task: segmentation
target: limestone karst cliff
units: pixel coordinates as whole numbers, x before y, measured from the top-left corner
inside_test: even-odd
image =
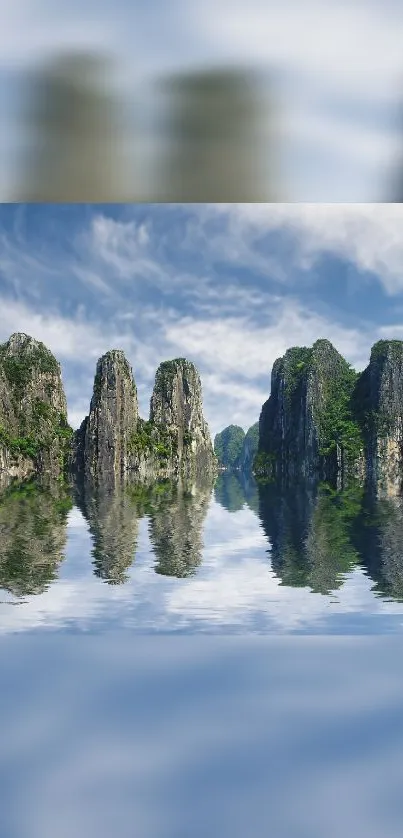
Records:
[[[239,463],[243,448],[245,437],[245,433],[242,427],[232,424],[225,428],[215,436],[214,443],[214,450],[220,466],[224,468],[235,469],[239,467]]]
[[[239,466],[241,470],[247,472],[252,469],[253,461],[258,449],[259,437],[259,422],[255,422],[246,432],[239,459]]]
[[[276,360],[273,366],[271,395],[262,408],[259,423],[259,447],[254,462],[254,470],[258,479],[281,480],[289,483],[300,477],[327,480],[340,486],[353,477],[368,482],[375,491],[391,493],[401,492],[403,476],[403,341],[379,341],[372,347],[369,365],[362,373],[356,373],[328,340],[318,340],[312,348],[296,347],[289,349],[283,357]]]
[[[259,423],[259,447],[255,462],[255,473],[288,481],[297,477],[333,479],[352,468],[359,469],[360,461],[363,457],[363,444],[360,431],[352,411],[351,399],[357,375],[328,340],[320,339],[311,347],[293,347],[274,363],[272,372],[271,395],[262,408]]]
[[[118,350],[111,350],[104,354],[97,362],[89,413],[74,436],[72,448],[71,470],[91,483],[100,482],[112,484],[121,479],[129,469],[130,447],[130,437],[137,430],[138,416],[137,392],[131,368],[123,352]]]
[[[0,474],[3,482],[11,478],[25,479],[33,474],[46,475],[49,479],[60,478],[64,471],[69,441],[72,431],[67,422],[67,404],[62,382],[60,365],[44,344],[23,333],[14,333],[5,344],[0,345]]]
[[[148,420],[139,416],[137,391],[131,366],[121,350],[107,351],[97,363],[89,412],[78,430],[73,433],[67,422],[67,407],[59,363],[44,344],[25,334],[15,333],[0,348],[0,488],[13,478],[24,480],[34,475],[49,479],[82,479],[87,482],[108,485],[134,480],[148,480],[216,474],[218,464],[203,411],[200,375],[191,361],[179,358],[161,363],[156,373]],[[280,480],[292,485],[298,478],[329,481],[340,488],[354,478],[367,482],[377,491],[400,493],[403,480],[403,341],[381,340],[372,347],[369,365],[362,373],[356,373],[328,340],[320,339],[311,347],[293,347],[273,363],[271,395],[262,407],[258,428],[258,451],[253,460],[253,472],[259,480]],[[241,428],[234,462],[238,468],[247,469],[256,448],[256,424],[245,435]]]
[[[150,406],[150,415],[148,421],[139,417],[136,386],[131,368],[122,351],[112,350],[98,360],[89,414],[73,437],[70,471],[93,483],[114,483],[132,479],[145,480],[181,474],[187,476],[214,471],[215,459],[208,427],[203,415],[200,377],[194,365],[184,358],[162,363],[157,371]]]
[[[178,358],[171,361],[163,362],[157,370],[150,405],[150,422],[158,427],[167,429],[174,441],[176,470],[186,476],[210,473],[217,467],[209,430],[203,414],[202,389],[200,377],[195,365],[184,358]]]
[[[361,426],[364,440],[366,471],[368,480],[372,486],[382,492],[395,494],[401,492],[403,477],[403,342],[396,340],[380,340],[372,347],[369,364],[358,379],[354,396],[355,411]]]
[[[259,422],[254,423],[245,434],[244,430],[240,426],[234,425],[229,425],[220,432],[216,434],[214,441],[214,450],[220,467],[229,470],[240,470],[246,472],[250,472],[252,468],[254,459],[258,449],[259,435]]]
[[[0,486],[4,488],[13,477],[23,481],[33,475],[56,479],[80,480],[91,484],[114,485],[130,479],[145,480],[176,475],[189,476],[215,472],[216,463],[208,427],[203,415],[200,375],[192,363],[182,358],[162,363],[157,371],[150,406],[150,417],[146,421],[139,416],[136,386],[131,366],[121,350],[110,350],[103,355],[97,363],[89,412],[76,432],[68,426],[66,399],[61,379],[60,365],[44,344],[25,334],[15,333],[0,348]]]

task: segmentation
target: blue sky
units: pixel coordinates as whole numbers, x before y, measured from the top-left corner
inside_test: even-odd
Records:
[[[396,156],[402,156],[401,115],[403,64],[401,45],[403,38],[403,8],[399,0],[326,0],[326,4],[317,0],[248,0],[204,0],[203,4],[183,0],[155,0],[151,5],[141,0],[135,3],[124,0],[74,0],[67,4],[61,0],[0,0],[1,25],[0,40],[0,117],[2,128],[0,143],[0,198],[13,193],[18,154],[25,133],[18,118],[21,111],[21,77],[27,79],[36,63],[58,51],[74,47],[103,49],[120,59],[116,83],[122,94],[140,97],[150,111],[151,93],[143,85],[166,72],[234,62],[259,67],[271,80],[270,95],[277,97],[283,127],[280,148],[286,199],[301,201],[388,201]],[[155,124],[149,114],[148,135],[142,139],[147,148],[152,141],[151,158],[158,156]]]
[[[261,406],[269,394],[273,361],[293,345],[311,345],[318,337],[327,337],[358,370],[367,365],[371,345],[381,337],[403,338],[403,210],[401,205],[238,204],[228,205],[8,205],[0,206],[0,341],[5,341],[14,331],[23,331],[44,342],[61,362],[71,424],[76,428],[88,411],[97,358],[110,348],[124,349],[132,366],[138,390],[141,415],[147,419],[155,372],[161,361],[182,355],[195,363],[201,374],[205,414],[213,435],[232,422],[246,429],[259,418]]]

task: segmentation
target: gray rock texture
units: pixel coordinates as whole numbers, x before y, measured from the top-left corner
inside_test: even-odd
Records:
[[[63,475],[69,442],[72,432],[68,425],[66,399],[61,378],[61,368],[53,355],[42,343],[23,333],[15,333],[0,348],[0,472],[2,484],[12,478],[25,479],[33,474],[46,475],[51,479],[57,479]]]

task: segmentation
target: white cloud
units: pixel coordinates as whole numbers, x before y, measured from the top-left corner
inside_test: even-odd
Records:
[[[369,361],[370,348],[377,338],[377,332],[372,328],[370,333],[364,330],[344,327],[307,309],[297,301],[287,298],[275,305],[268,307],[267,325],[255,325],[247,316],[205,319],[187,316],[170,323],[165,327],[165,339],[171,355],[182,354],[194,362],[201,373],[205,411],[212,433],[216,433],[229,423],[229,418],[237,417],[237,423],[246,428],[257,421],[262,404],[269,397],[271,371],[274,361],[285,353],[290,346],[299,345],[311,346],[318,338],[325,337],[331,341],[339,352],[358,370],[363,369]],[[255,380],[264,376],[268,380],[265,388]]]
[[[64,317],[56,312],[41,313],[23,303],[3,298],[0,309],[0,338],[2,342],[6,341],[13,332],[24,332],[41,341],[53,352],[59,361],[73,361],[87,363],[89,359],[98,358],[104,349],[105,343],[105,336],[100,328],[93,326],[87,322]]]
[[[290,255],[291,261],[309,271],[319,254],[327,251],[348,259],[361,270],[373,272],[382,283],[387,293],[392,294],[403,292],[403,240],[402,236],[403,204],[220,204],[209,207],[210,211],[228,215],[228,236],[241,236],[247,241],[253,240],[257,229],[261,232],[288,227],[296,236],[296,251]]]
[[[312,75],[316,84],[321,83],[346,94],[377,98],[391,98],[391,89],[402,72],[401,44],[403,37],[403,16],[401,6],[397,4],[355,1],[349,3],[330,0],[324,4],[317,0],[311,0],[302,5],[298,0],[286,0],[282,3],[253,0],[246,5],[240,0],[219,0],[219,3],[208,1],[188,11],[188,20],[197,26],[199,35],[211,52],[220,47],[221,55],[234,59],[252,61],[261,65],[279,67],[294,72],[296,77]]]

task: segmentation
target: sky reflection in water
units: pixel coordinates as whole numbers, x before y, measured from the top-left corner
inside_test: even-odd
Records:
[[[343,834],[359,838],[400,837],[402,818],[403,678],[400,637],[274,636],[286,632],[385,632],[399,630],[401,622],[401,503],[388,500],[374,506],[360,495],[334,496],[328,492],[276,495],[232,474],[218,479],[213,496],[209,485],[184,492],[169,483],[133,493],[95,497],[76,490],[73,500],[54,487],[41,491],[29,486],[2,496],[0,507],[0,628],[0,835],[9,838],[99,838],[143,836],[149,838],[201,838],[218,835],[288,838],[336,838]]]
[[[359,486],[340,494],[324,487],[317,490],[302,489],[285,494],[268,487],[258,488],[253,478],[237,474],[220,474],[213,489],[210,483],[180,486],[167,482],[129,492],[92,494],[76,487],[70,498],[55,486],[40,490],[33,484],[3,493],[0,504],[0,631],[4,633],[46,629],[90,632],[126,628],[137,632],[234,633],[400,633],[403,622],[403,507],[400,499],[371,500]]]

